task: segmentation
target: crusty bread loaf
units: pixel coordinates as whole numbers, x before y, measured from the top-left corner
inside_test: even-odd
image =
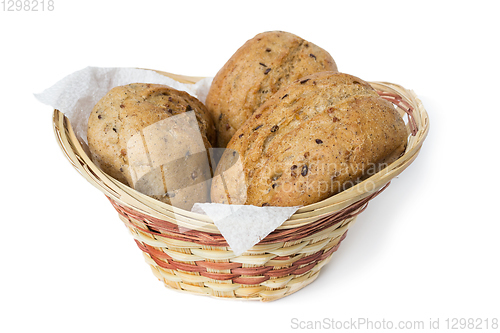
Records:
[[[218,132],[217,147],[225,147],[237,129],[251,116],[253,112],[281,87],[306,75],[322,71],[338,71],[334,60],[327,51],[293,34],[281,31],[272,31],[259,34],[245,43],[216,74],[206,99],[206,105],[212,116]]]
[[[163,85],[137,83],[113,88],[95,106],[89,118],[87,134],[91,158],[103,171],[120,181],[154,198],[181,208],[190,209],[194,202],[205,202],[209,199],[208,184],[203,182],[211,177],[205,150],[211,147],[216,138],[214,124],[208,112],[202,103],[187,93]]]
[[[403,120],[392,104],[381,98],[368,83],[354,76],[332,72],[321,72],[304,77],[283,88],[266,101],[242,127],[236,132],[218,164],[211,192],[212,202],[264,206],[286,206],[307,205],[320,201],[353,185],[394,161],[405,151],[408,134]]]

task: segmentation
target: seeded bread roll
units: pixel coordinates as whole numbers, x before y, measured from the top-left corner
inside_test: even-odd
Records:
[[[279,31],[272,31],[259,34],[245,43],[236,52],[215,76],[206,99],[206,105],[212,116],[216,126],[218,134],[217,143],[218,147],[225,147],[235,132],[253,113],[258,107],[283,86],[306,75],[322,71],[337,71],[337,66],[329,53],[316,45],[290,33]]]
[[[235,134],[229,143],[217,167],[211,194],[212,202],[264,206],[285,206],[308,205],[325,199],[359,182],[397,159],[405,151],[408,134],[403,120],[392,104],[381,98],[368,83],[356,77],[342,73],[322,72],[304,77],[283,88],[266,101]]]
[[[194,202],[205,202],[209,199],[208,186],[204,181],[210,178],[210,171],[204,151],[212,146],[216,138],[214,124],[208,112],[202,103],[187,93],[163,85],[134,83],[129,85],[116,87],[109,91],[94,107],[88,121],[87,137],[92,160],[106,173],[119,181],[159,200],[189,210]]]

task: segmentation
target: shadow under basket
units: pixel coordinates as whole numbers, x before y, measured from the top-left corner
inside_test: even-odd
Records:
[[[338,194],[317,203],[302,207],[278,228],[249,250],[238,256],[234,254],[214,224],[207,216],[176,208],[140,193],[105,174],[93,163],[75,134],[68,119],[59,110],[54,110],[53,125],[58,143],[68,159],[83,177],[105,194],[130,232],[156,277],[168,287],[185,292],[224,298],[270,301],[289,295],[301,289],[315,280],[320,270],[329,260],[344,239],[348,229],[354,222],[357,215],[365,209],[369,201],[386,188],[390,181],[410,165],[417,156],[429,129],[429,119],[424,107],[414,92],[395,84],[383,82],[369,82],[381,96],[393,103],[405,121],[409,133],[407,149],[399,159],[364,181]],[[158,72],[184,83],[194,83],[202,78],[190,77]]]

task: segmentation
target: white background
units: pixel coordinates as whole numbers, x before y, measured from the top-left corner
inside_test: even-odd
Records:
[[[253,1],[249,2],[189,1],[54,1],[54,11],[35,12],[0,12],[1,172],[2,180],[0,260],[0,332],[147,332],[190,331],[211,332],[295,332],[294,323],[332,319],[340,321],[362,318],[376,322],[423,321],[427,328],[430,320],[440,320],[440,330],[446,330],[446,318],[483,318],[482,328],[500,315],[498,148],[500,68],[498,1]],[[384,193],[372,201],[315,282],[294,295],[269,303],[220,300],[176,292],[166,288],[154,277],[133,240],[104,195],[84,180],[71,166],[58,147],[51,126],[52,109],[32,97],[65,76],[87,66],[152,68],[185,75],[213,76],[238,47],[261,31],[286,30],[329,50],[340,70],[369,81],[379,80],[397,83],[416,92],[430,115],[431,130],[418,158]]]

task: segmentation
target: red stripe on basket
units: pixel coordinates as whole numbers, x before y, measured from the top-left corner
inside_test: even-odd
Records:
[[[166,253],[162,251],[156,249],[146,244],[144,244],[143,247],[145,247],[147,252],[151,255],[153,255],[159,258],[168,260],[168,259],[172,260],[172,257],[170,256]]]
[[[316,253],[302,258],[293,263],[294,266],[298,266],[307,264],[318,259],[322,254],[323,252],[321,251],[316,252]]]
[[[271,270],[265,274],[266,276],[275,277],[283,277],[291,274],[298,268],[295,266],[290,266],[290,267],[278,269],[275,269]]]
[[[195,264],[191,264],[179,262],[177,261],[172,260],[168,262],[177,269],[190,272],[200,272],[198,273],[206,272],[206,268],[202,267],[199,267],[199,266]]]
[[[201,261],[197,261],[197,265],[200,266],[204,267],[208,269],[219,270],[231,269],[241,267],[242,265],[241,263],[221,262],[213,262]]]
[[[144,252],[148,253],[147,249],[142,243],[135,239],[134,240],[135,242],[140,249]]]
[[[205,272],[201,272],[200,275],[213,279],[218,280],[230,280],[235,278],[239,276],[240,275],[235,274],[219,273]]]
[[[292,266],[286,268],[269,270],[271,271],[265,273],[265,276],[274,277],[281,277],[292,274],[296,275],[300,275],[305,273],[312,269],[316,265],[321,261],[329,257],[332,253],[336,251],[340,245],[341,241],[345,239],[347,231],[341,236],[338,244],[327,251],[322,250],[315,253],[306,257],[300,259],[293,263]]]
[[[228,246],[223,236],[219,234],[214,234],[193,230],[180,231],[177,225],[171,222],[154,218],[150,216],[140,213],[128,207],[123,206],[112,200],[111,198],[107,197],[115,209],[121,216],[125,217],[127,225],[146,233],[156,236],[161,236],[173,239],[197,243],[210,246]],[[142,222],[149,226],[152,229],[143,228],[131,222],[131,218]],[[159,231],[160,233],[151,230],[151,229]]]
[[[163,268],[168,269],[176,270],[176,268],[175,266],[170,264],[169,262],[165,262],[161,260],[156,258],[153,256],[151,256],[152,260],[159,266]]]
[[[158,250],[153,247],[135,240],[139,248],[150,255],[153,261],[159,266],[165,269],[180,270],[191,272],[197,272],[201,275],[216,280],[233,280],[233,282],[248,285],[259,284],[273,277],[278,278],[293,274],[296,275],[301,275],[308,272],[321,261],[327,258],[338,249],[341,243],[346,238],[347,230],[341,237],[338,244],[327,251],[322,250],[296,261],[289,267],[278,269],[273,269],[273,266],[249,267],[242,268],[240,263],[233,263],[227,262],[219,263],[198,261],[196,264],[191,264],[175,261],[167,254]],[[217,269],[232,269],[230,273],[222,273],[208,272],[206,268]],[[161,256],[164,261],[156,256]],[[250,275],[243,277],[240,275]]]
[[[257,285],[261,283],[270,279],[270,277],[268,276],[257,276],[253,277],[239,277],[232,280],[234,284],[235,283],[247,285]]]
[[[310,264],[299,268],[294,271],[295,276],[296,275],[300,275],[305,273],[309,271],[315,266],[317,265],[317,264],[316,260],[315,262],[311,263]]]
[[[260,267],[253,267],[237,268],[232,270],[232,273],[243,275],[263,275],[269,271],[273,269],[273,266],[264,266]]]
[[[328,259],[327,258],[333,254],[334,251],[335,253],[338,249],[340,244],[337,244],[337,245],[331,248],[331,249],[324,253],[323,254],[320,258],[320,262],[322,260]]]
[[[154,229],[158,230],[162,233],[161,237],[191,242],[196,244],[210,246],[229,247],[222,235],[203,232],[195,230],[191,230],[184,232],[179,231],[177,225],[169,222],[156,219],[136,212],[130,208],[124,207],[108,198],[119,214],[123,216],[126,224],[131,228],[139,229],[143,232],[159,237],[158,233],[144,228],[138,227],[130,221],[130,218],[140,220]],[[389,182],[378,191],[355,203],[342,210],[335,212],[316,221],[297,228],[287,229],[279,229],[272,232],[258,244],[269,244],[282,242],[299,240],[303,238],[314,234],[341,222],[354,217],[366,209],[368,202],[384,190],[391,183]]]
[[[136,240],[135,241],[138,246],[143,252],[148,253],[153,260],[161,267],[169,269],[178,269],[190,272],[205,272],[207,268],[199,266],[195,264],[191,264],[174,261],[169,255],[150,246],[146,244],[143,244]]]
[[[274,257],[273,260],[288,260],[292,258],[289,256],[276,256],[278,257]]]

